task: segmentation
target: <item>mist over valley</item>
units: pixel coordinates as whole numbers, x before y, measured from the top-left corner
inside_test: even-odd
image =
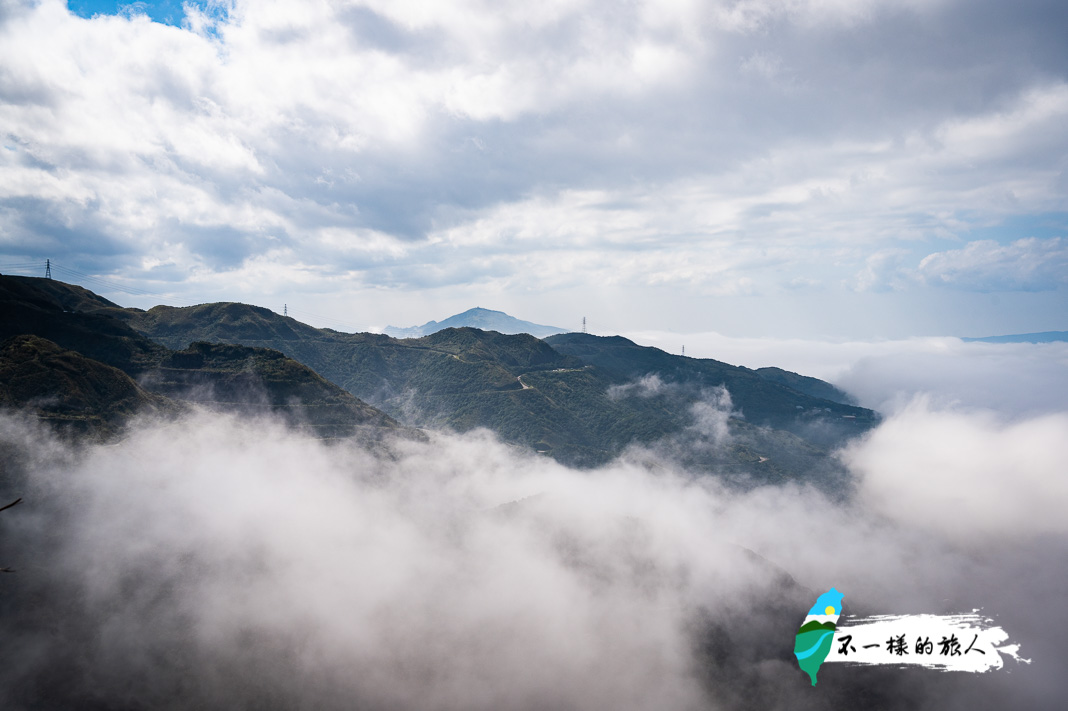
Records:
[[[1068,5],[1062,0],[552,0],[0,0],[0,711],[832,711],[957,711],[1068,708],[1068,468]]]
[[[779,369],[752,370],[667,353],[622,339],[570,334],[539,340],[465,328],[402,341],[384,335],[327,333],[255,307],[222,304],[139,312],[54,281],[0,277],[4,314],[1,494],[25,501],[0,515],[0,555],[18,574],[4,576],[4,704],[11,708],[651,708],[963,708],[1018,703],[1051,708],[1064,691],[1054,660],[1068,622],[1059,602],[1066,578],[1063,475],[1068,414],[985,411],[914,391],[903,406],[876,415],[834,385]],[[1034,663],[985,676],[850,666],[825,670],[814,690],[795,664],[790,639],[814,595],[830,584],[846,592],[846,608],[855,614],[987,610],[1009,629]],[[985,343],[943,357],[961,376],[985,376]],[[582,426],[583,448],[561,446],[551,422],[569,416]],[[323,365],[368,403],[264,342]],[[1061,389],[1068,380],[1060,354],[1049,364]],[[598,418],[633,422],[630,429],[597,429]],[[1004,359],[1047,357],[1008,349]],[[536,436],[515,435],[546,423]]]

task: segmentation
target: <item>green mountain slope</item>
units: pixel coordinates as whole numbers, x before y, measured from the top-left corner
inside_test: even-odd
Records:
[[[817,398],[848,405],[856,405],[855,400],[848,394],[831,384],[816,378],[801,375],[775,367],[762,367],[753,371],[766,380],[784,385],[797,391]]]
[[[100,312],[111,308],[119,309],[83,289],[51,280],[25,277],[0,276],[0,339],[29,333],[51,341],[63,348],[77,352],[86,357],[117,368],[134,377],[157,364],[167,354],[167,349],[143,336],[122,321]],[[79,305],[88,306],[88,311],[76,310]]]
[[[666,412],[655,425],[635,420],[632,409],[609,400],[606,395],[610,382],[597,375],[582,373],[583,364],[556,352],[543,342],[527,334],[509,335],[473,329],[446,329],[418,339],[395,339],[379,334],[344,334],[324,329],[314,329],[260,308],[239,304],[212,304],[183,308],[157,307],[146,312],[127,313],[127,322],[150,337],[173,347],[198,339],[271,347],[305,364],[329,380],[409,425],[465,431],[485,426],[506,441],[533,448],[570,463],[591,465],[607,461],[624,443],[647,431],[651,437],[677,428],[681,418]],[[525,378],[550,371],[560,371],[534,385]],[[571,398],[559,393],[561,387],[571,391]]]
[[[291,318],[281,316],[265,308],[237,303],[211,303],[188,307],[156,306],[149,310],[127,309],[115,315],[143,334],[150,334],[153,340],[172,349],[181,350],[196,341],[217,341],[240,342],[246,345],[269,347],[271,343],[319,339],[332,332],[314,328]]]
[[[604,338],[580,333],[554,335],[544,340],[553,348],[539,350],[527,334],[463,335],[464,329],[445,329],[426,337],[401,341],[377,334],[345,334],[326,329],[317,329],[259,307],[233,303],[219,303],[180,308],[160,306],[145,312],[130,310],[126,315],[129,325],[170,348],[183,348],[195,339],[274,348],[303,363],[350,392],[404,419],[415,418],[423,424],[468,429],[473,426],[488,426],[511,438],[517,437],[496,426],[493,403],[458,402],[454,396],[438,401],[449,393],[475,395],[486,391],[520,389],[516,377],[526,370],[574,368],[577,361],[558,358],[559,354],[574,356],[599,369],[599,385],[621,384],[652,372],[670,382],[705,388],[726,385],[736,406],[750,423],[788,429],[809,437],[819,428],[826,430],[821,443],[862,431],[875,420],[872,411],[846,404],[849,397],[828,383],[776,368],[763,368],[756,371],[711,360],[679,357],[617,337]],[[463,362],[437,363],[437,352],[448,352]],[[521,364],[535,352],[540,361]]]
[[[176,352],[147,338],[113,315],[131,318],[141,312],[125,310],[81,288],[51,280],[0,276],[0,339],[7,339],[4,365],[20,387],[7,389],[8,404],[18,406],[42,402],[58,403],[51,409],[38,407],[38,417],[58,421],[60,413],[87,423],[87,428],[110,432],[118,422],[146,404],[167,412],[176,411],[175,402],[197,403],[217,410],[279,415],[293,426],[309,429],[321,437],[342,437],[370,428],[397,429],[396,421],[315,373],[312,369],[276,351],[260,348],[197,343]]]
[[[18,335],[0,342],[0,407],[30,410],[41,420],[78,434],[115,434],[136,414],[176,414],[180,409],[167,398],[148,392],[122,371],[86,357],[79,353],[61,348],[51,341],[32,335]]]
[[[484,426],[506,441],[578,466],[599,466],[628,449],[640,460],[648,454],[650,467],[671,459],[696,472],[709,472],[747,484],[801,478],[838,488],[844,481],[843,469],[828,455],[830,446],[869,427],[876,420],[873,412],[812,395],[838,393],[826,383],[776,369],[759,372],[714,361],[678,357],[622,339],[565,333],[543,341],[526,334],[510,335],[470,328],[445,329],[420,338],[396,339],[380,334],[348,334],[312,327],[255,306],[223,302],[182,308],[123,309],[82,290],[50,282],[35,290],[35,279],[12,283],[0,276],[0,307],[10,317],[0,329],[0,336],[30,332],[124,371],[152,393],[218,408],[279,414],[296,426],[308,426],[321,436],[342,436],[353,423],[395,428],[395,419],[409,425],[466,431]]]
[[[629,446],[670,447],[674,456],[697,470],[739,470],[768,482],[817,472],[832,478],[841,472],[828,462],[827,446],[863,430],[875,419],[870,411],[815,397],[774,379],[793,379],[801,388],[838,395],[831,385],[773,368],[767,375],[722,363],[674,357],[656,349],[639,347],[627,340],[568,334],[541,341],[525,334],[509,335],[469,328],[445,329],[421,338],[396,339],[376,334],[346,334],[326,329],[316,329],[258,307],[228,303],[179,308],[158,306],[146,312],[129,310],[125,317],[135,329],[173,348],[197,339],[271,347],[305,364],[329,380],[407,424],[464,431],[485,426],[506,441],[532,448],[569,464],[594,465],[608,461]],[[714,447],[695,425],[695,411],[724,383],[731,391],[735,416],[724,415],[730,444]],[[627,389],[631,380],[655,372],[669,385],[655,395]]]
[[[215,409],[240,411],[247,414],[273,414],[282,417],[290,426],[310,430],[319,437],[330,438],[351,436],[360,427],[396,428],[397,423],[387,415],[326,380],[307,367],[275,350],[240,346],[195,342],[187,349],[172,352],[143,377],[144,387],[177,400],[205,405]]]
[[[727,387],[733,404],[748,423],[787,430],[819,444],[828,445],[864,431],[876,422],[876,415],[870,410],[810,394],[815,393],[834,395],[840,392],[827,383],[777,369],[765,369],[761,372],[708,359],[699,359],[673,355],[656,348],[640,346],[622,337],[601,337],[588,334],[570,333],[550,337],[544,340],[559,352],[576,357],[585,363],[600,368],[618,382],[631,382],[653,373],[669,388],[686,390],[694,394],[702,388]]]

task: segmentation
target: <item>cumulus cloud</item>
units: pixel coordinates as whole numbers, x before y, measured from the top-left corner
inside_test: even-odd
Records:
[[[902,266],[903,258],[907,251],[900,249],[878,251],[866,259],[864,269],[856,275],[855,288],[859,290],[886,291],[897,288],[908,278]]]
[[[862,442],[849,447],[843,456],[850,467],[862,477],[862,495],[875,512],[921,529],[933,530],[968,539],[1068,532],[1063,512],[1068,504],[1068,480],[1062,474],[1068,450],[1068,417],[1063,412],[1006,423],[990,412],[970,413],[933,409],[928,398],[920,397],[889,419]]]
[[[887,284],[877,262],[907,241],[955,234],[1014,215],[1063,210],[1064,121],[1068,107],[1062,50],[1063,13],[1037,2],[1032,12],[1015,12],[993,1],[980,13],[972,3],[638,3],[611,9],[595,2],[513,3],[248,3],[187,7],[184,27],[166,26],[135,14],[78,19],[58,0],[12,3],[0,19],[0,134],[2,253],[19,259],[44,253],[81,271],[166,283],[183,273],[196,293],[234,283],[250,291],[303,289],[310,270],[329,292],[340,283],[352,287],[421,290],[478,283],[499,294],[520,288],[534,294],[606,281],[639,290],[682,289],[680,297],[776,294],[780,284],[846,283],[861,272],[861,287]],[[1053,273],[1017,266],[1008,288],[1036,288]],[[266,262],[278,272],[268,288],[257,276]]]
[[[1068,246],[1061,237],[1041,239],[1031,237],[1017,240],[1005,246],[992,240],[970,241],[963,249],[940,252],[929,255],[920,262],[918,272],[928,284],[978,291],[1011,291],[1015,290],[1036,291],[1057,289],[1068,282]]]

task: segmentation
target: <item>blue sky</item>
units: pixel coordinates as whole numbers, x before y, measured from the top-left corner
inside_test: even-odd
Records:
[[[67,4],[70,12],[84,18],[91,18],[95,15],[117,15],[122,14],[126,16],[138,13],[146,15],[156,22],[180,27],[185,16],[184,4],[192,5],[202,10],[206,9],[208,3],[204,0],[196,0],[152,2],[122,2],[107,0],[68,0]]]
[[[134,3],[118,2],[113,2],[106,0],[68,0],[68,6],[71,12],[84,18],[90,18],[96,15],[116,15],[122,12],[141,12],[147,15],[155,21],[172,25],[180,25],[185,13],[180,2],[138,2]]]
[[[421,323],[480,305],[543,323],[577,328],[585,315],[596,333],[656,330],[745,336],[889,338],[917,335],[975,335],[1068,329],[1068,11],[1058,2],[827,0],[679,0],[653,3],[443,1],[105,3],[17,0],[0,10],[0,272],[51,259],[74,281],[82,275],[124,287],[108,295],[128,305],[233,300],[289,309],[311,323],[357,329]]]

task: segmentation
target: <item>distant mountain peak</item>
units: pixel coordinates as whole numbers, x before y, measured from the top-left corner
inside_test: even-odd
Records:
[[[540,338],[556,334],[565,333],[565,329],[543,325],[521,320],[500,311],[479,307],[475,307],[463,312],[449,317],[439,322],[432,320],[422,325],[405,328],[392,326],[387,326],[382,332],[394,338],[416,338],[426,336],[447,328],[456,328],[469,327],[511,335],[525,333]]]

